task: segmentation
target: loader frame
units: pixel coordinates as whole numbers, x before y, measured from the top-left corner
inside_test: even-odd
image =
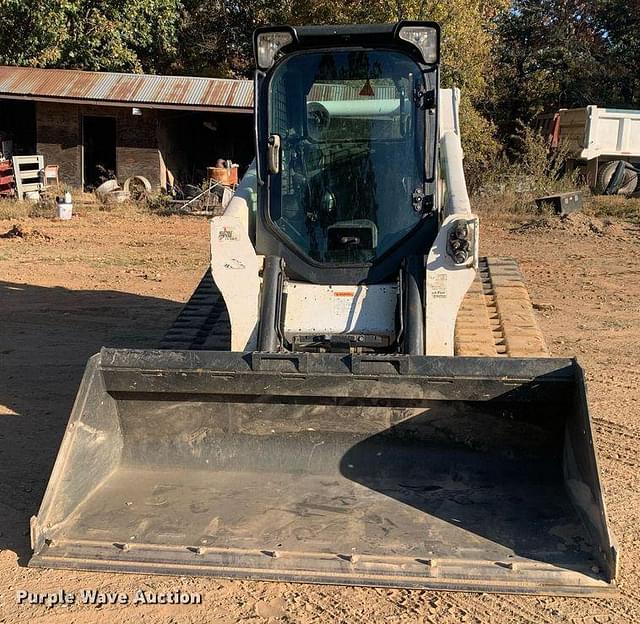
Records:
[[[426,163],[425,184],[413,197],[423,221],[388,254],[361,266],[310,263],[286,240],[269,230],[264,163],[264,98],[270,66],[257,63],[257,166],[250,169],[224,214],[211,220],[211,268],[158,350],[103,349],[89,361],[39,513],[31,521],[32,566],[414,588],[587,596],[615,592],[618,569],[617,547],[609,529],[582,369],[574,359],[549,358],[515,263],[484,260],[474,306],[464,311],[463,337],[478,346],[486,337],[472,319],[478,309],[486,316],[490,357],[453,357],[456,317],[478,269],[478,218],[472,214],[464,177],[457,111],[458,90],[437,90],[438,58],[419,28],[440,34],[434,24],[402,22],[396,26],[284,28],[262,51],[264,61],[284,41],[284,53],[340,46],[396,48],[411,56],[419,48],[431,82],[421,95],[434,135],[433,172]],[[307,311],[322,304],[333,324],[290,324],[287,341],[286,307],[295,304],[295,293],[307,299]],[[392,338],[386,350],[359,348],[358,341]],[[374,325],[366,324],[358,297],[368,296]],[[295,338],[312,331],[310,351],[297,350]],[[269,151],[272,171],[276,171],[278,141],[274,138]],[[423,48],[401,40],[403,27]],[[502,320],[514,319],[508,341]]]

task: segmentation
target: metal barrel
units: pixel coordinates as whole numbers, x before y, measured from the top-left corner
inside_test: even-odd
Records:
[[[297,354],[114,350],[104,349],[89,362],[39,514],[32,521],[33,566],[97,570],[198,575],[358,585],[575,595],[609,592],[615,588],[617,552],[607,524],[582,371],[574,359],[463,358],[396,355]]]

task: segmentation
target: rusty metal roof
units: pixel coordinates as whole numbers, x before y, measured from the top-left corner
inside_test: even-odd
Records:
[[[200,77],[96,72],[62,69],[47,69],[24,67],[0,66],[0,97],[81,102],[100,104],[149,106],[154,107],[223,110],[247,112],[253,108],[253,83],[248,80],[219,79]]]

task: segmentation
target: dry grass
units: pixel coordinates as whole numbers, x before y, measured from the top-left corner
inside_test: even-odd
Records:
[[[536,198],[557,193],[578,190],[589,192],[575,174],[566,174],[566,161],[569,154],[565,148],[561,147],[552,153],[548,141],[534,130],[522,124],[519,129],[516,137],[519,148],[519,157],[511,162],[504,156],[497,158],[491,170],[486,174],[483,185],[473,196],[474,209],[485,215],[517,217],[536,215],[549,211],[539,208],[535,203]]]
[[[87,193],[78,189],[67,189],[60,187],[49,187],[42,195],[40,201],[36,202],[22,201],[12,198],[0,199],[0,219],[49,218],[56,218],[56,196],[62,196],[66,190],[71,190],[74,214],[81,215],[97,210],[106,212],[125,213],[158,212],[160,208],[164,207],[164,203],[154,198],[141,202],[127,201],[120,203],[103,203],[92,193]]]
[[[594,196],[589,199],[585,208],[585,212],[597,217],[611,217],[640,224],[640,197],[610,196]]]
[[[511,189],[506,189],[501,193],[494,193],[481,196],[475,196],[472,201],[473,210],[482,217],[495,219],[499,221],[518,222],[535,217],[550,217],[554,214],[551,207],[540,208],[535,203],[531,194],[516,193]],[[595,217],[601,219],[609,218],[615,221],[625,221],[640,225],[640,197],[610,196],[604,196],[592,195],[588,189],[581,189],[583,193],[583,212],[586,216]],[[568,187],[561,191],[576,190]]]
[[[2,199],[0,202],[0,219],[17,219],[30,217],[31,213],[34,208],[34,204],[30,202],[25,202],[14,199]]]
[[[484,184],[473,196],[472,203],[474,210],[485,217],[494,217],[501,220],[516,221],[537,216],[551,215],[551,208],[539,208],[535,203],[536,198],[563,192],[581,191],[584,199],[584,214],[596,218],[609,218],[634,222],[640,225],[640,197],[614,196],[594,196],[584,182],[576,175],[567,175],[564,170],[569,151],[561,147],[551,157],[548,142],[529,127],[522,126],[517,134],[520,147],[520,156],[512,163],[504,158],[497,159],[492,169],[485,177]]]

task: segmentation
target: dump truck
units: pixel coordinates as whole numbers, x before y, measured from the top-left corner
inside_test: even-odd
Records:
[[[557,112],[540,115],[536,120],[537,127],[541,129],[548,140],[552,150],[556,151],[560,146],[567,151],[569,169],[582,171],[593,193],[612,195],[630,195],[639,190],[640,170],[640,110],[605,108],[594,105],[570,109],[561,109]]]
[[[32,567],[212,576],[354,585],[525,593],[589,595],[616,590],[617,550],[608,526],[582,368],[574,359],[549,357],[517,265],[510,259],[479,257],[479,218],[472,212],[464,177],[458,110],[459,90],[439,88],[440,29],[434,22],[403,22],[385,25],[261,28],[254,35],[256,159],[224,213],[211,220],[211,267],[156,350],[104,348],[89,361],[38,516],[31,522]]]

